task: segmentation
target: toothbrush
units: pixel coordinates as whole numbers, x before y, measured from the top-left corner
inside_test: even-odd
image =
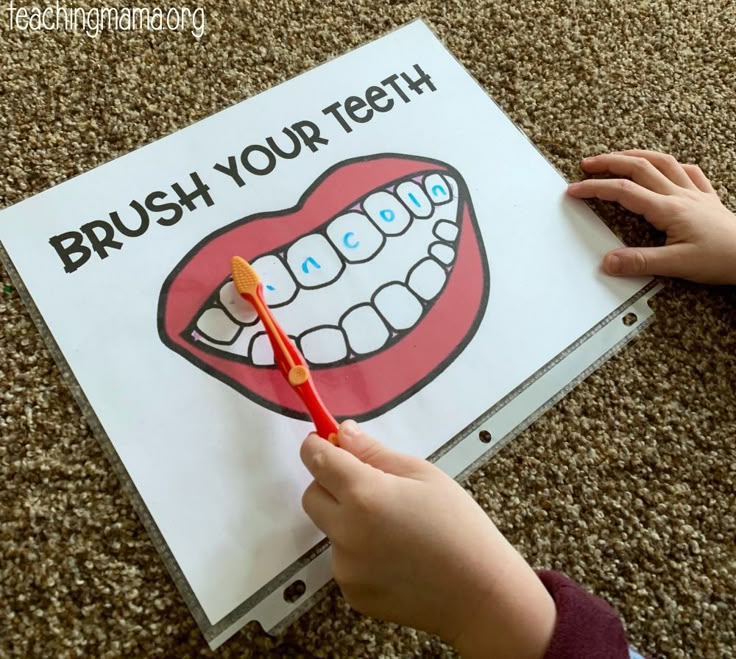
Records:
[[[276,364],[288,383],[300,397],[313,421],[318,435],[337,445],[338,424],[325,406],[318,393],[304,358],[285,332],[278,324],[263,297],[263,285],[258,274],[252,266],[241,257],[235,256],[231,258],[231,269],[234,284],[239,294],[253,306],[264,326],[273,350]]]

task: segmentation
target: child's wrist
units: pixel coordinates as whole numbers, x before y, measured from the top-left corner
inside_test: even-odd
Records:
[[[556,620],[556,607],[552,597],[538,578],[528,566],[524,565],[524,570],[510,571],[503,575],[503,583],[497,583],[495,588],[488,589],[482,598],[474,600],[474,610],[466,614],[465,626],[461,628],[462,632],[452,642],[464,659],[479,659],[489,657],[507,657],[517,659],[541,659],[545,654],[553,636]]]

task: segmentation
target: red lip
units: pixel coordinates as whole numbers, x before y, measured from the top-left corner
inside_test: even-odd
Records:
[[[291,209],[248,216],[213,233],[193,248],[168,276],[162,287],[158,309],[158,328],[161,341],[193,364],[265,407],[294,418],[308,419],[298,398],[275,367],[256,366],[244,363],[191,340],[192,320],[212,293],[229,278],[229,259],[236,254],[250,261],[312,232],[374,190],[387,188],[395,181],[429,173],[447,174],[456,180],[458,188],[457,224],[460,229],[455,260],[442,291],[413,329],[375,354],[349,363],[313,368],[313,378],[325,403],[336,418],[368,419],[385,412],[418,391],[440,373],[464,348],[473,336],[485,311],[489,287],[488,267],[467,187],[459,173],[448,165],[429,159],[389,154],[344,161],[324,173]]]

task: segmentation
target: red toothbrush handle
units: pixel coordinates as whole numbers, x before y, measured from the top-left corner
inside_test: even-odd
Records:
[[[304,403],[314,423],[318,435],[336,445],[337,443],[338,424],[334,418],[327,409],[320,397],[310,375],[310,377],[302,384],[294,387],[294,388]]]
[[[273,316],[263,298],[262,285],[259,284],[257,298],[250,301],[254,303],[264,325],[274,353],[276,365],[303,402],[313,420],[318,435],[336,445],[337,441],[338,424],[334,418],[329,412],[320,397],[315,386],[304,358],[283,329]]]

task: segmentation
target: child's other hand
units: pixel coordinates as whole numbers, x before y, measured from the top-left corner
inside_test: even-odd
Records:
[[[530,567],[504,538],[484,512],[461,486],[433,465],[421,459],[392,451],[362,432],[354,422],[347,421],[340,425],[339,448],[311,433],[301,446],[301,458],[315,479],[303,494],[303,508],[314,522],[332,541],[332,564],[334,576],[350,605],[366,614],[433,632],[454,645],[466,656],[542,657],[552,636],[556,615],[554,602]]]
[[[661,275],[685,278],[704,283],[736,284],[736,216],[723,205],[709,181],[697,165],[681,164],[672,156],[651,151],[630,150],[584,158],[582,168],[587,174],[606,174],[620,178],[590,179],[570,184],[567,193],[576,198],[595,198],[616,202],[635,213],[643,215],[653,226],[667,234],[665,246],[650,248],[622,248],[608,253],[603,260],[603,271],[613,275]]]

